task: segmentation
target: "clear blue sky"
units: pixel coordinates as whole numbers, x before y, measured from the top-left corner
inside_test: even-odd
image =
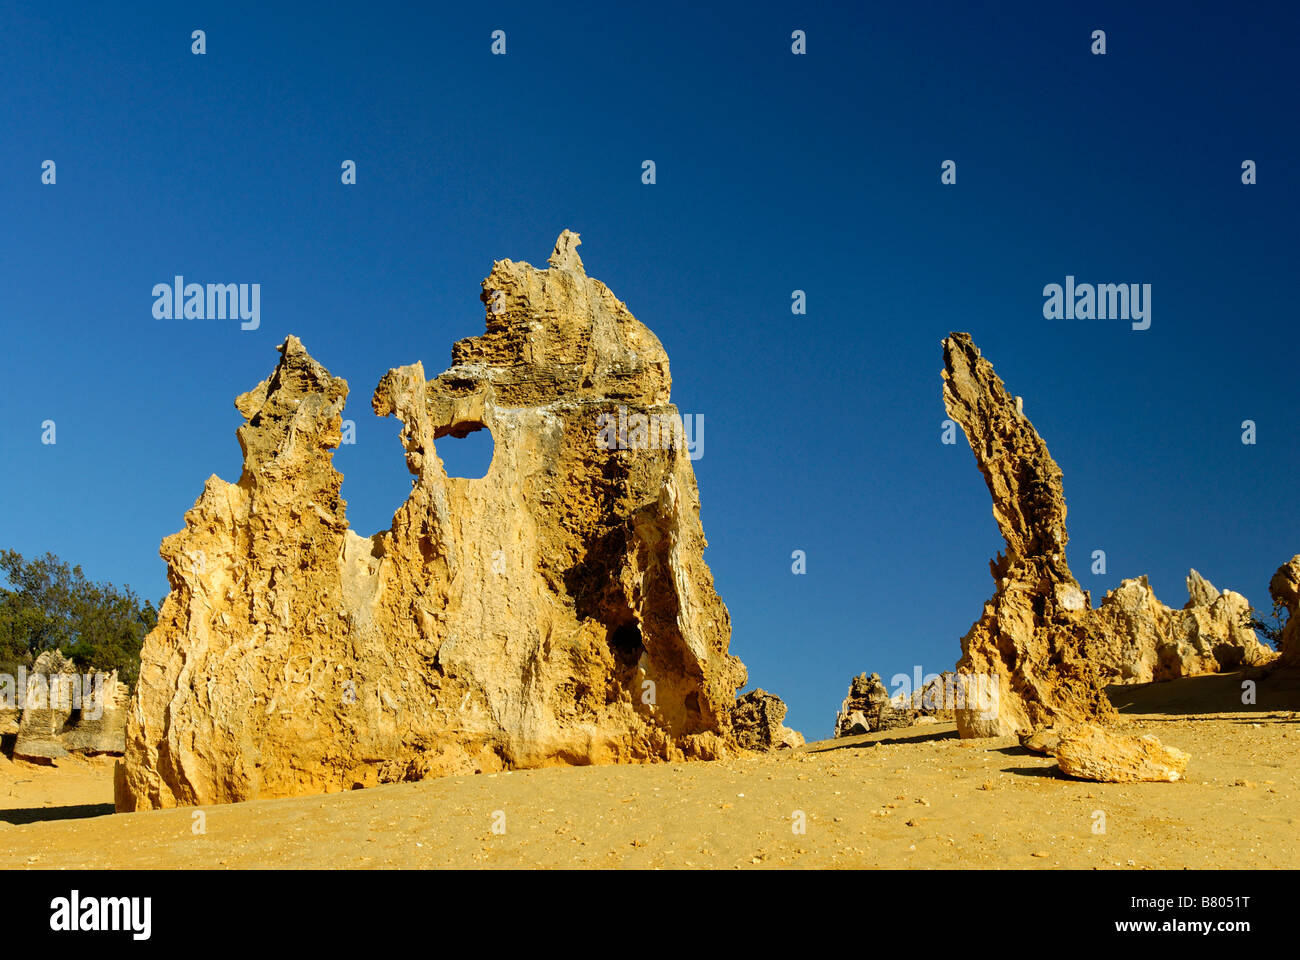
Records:
[[[1126,4],[743,4],[726,11],[690,5],[465,4],[435,12],[382,4],[218,4],[50,4],[0,8],[0,187],[3,348],[0,352],[0,544],[31,555],[48,550],[155,600],[167,591],[157,543],[178,529],[209,475],[239,476],[234,396],[266,377],[288,332],[349,384],[358,443],[337,453],[352,526],[364,535],[386,527],[410,486],[394,421],[374,418],[368,397],[387,368],[420,360],[431,375],[448,367],[452,341],[482,332],[479,282],[500,257],[543,264],[562,227],[582,233],[584,261],[666,345],[680,410],[705,416],[705,457],[696,462],[710,565],[733,618],[732,650],[749,665],[751,681],[788,699],[791,725],[824,737],[853,673],[949,669],[993,585],[986,562],[1002,545],[969,447],[941,445],[941,337],[968,329],[1034,421],[1065,473],[1073,570],[1096,600],[1123,577],[1147,573],[1162,600],[1181,607],[1188,566],[1266,606],[1269,574],[1298,550],[1296,408],[1297,8]],[[179,273],[198,282],[260,282],[261,329],[243,332],[236,321],[154,320],[151,287]],[[1082,281],[1152,283],[1152,328],[1137,333],[1121,320],[1044,320],[1042,288],[1070,274]],[[791,315],[791,290],[807,290],[808,315]],[[1107,551],[1108,574],[1089,573],[1091,550]],[[492,30],[506,30],[507,55],[490,55]],[[1107,55],[1089,54],[1095,28],[1107,30]],[[807,55],[791,54],[791,30],[807,31]],[[340,163],[357,161],[357,185],[340,184]],[[940,163],[957,161],[957,185],[940,184]],[[1258,444],[1241,444],[1242,420],[1258,422]],[[1240,183],[1244,159],[1258,163],[1258,185]],[[791,574],[792,550],[807,551],[807,575]],[[206,30],[206,55],[191,54],[191,30]],[[40,443],[43,420],[57,422],[57,444]],[[44,160],[57,162],[57,184],[40,184]],[[641,184],[644,159],[657,162],[657,184]]]

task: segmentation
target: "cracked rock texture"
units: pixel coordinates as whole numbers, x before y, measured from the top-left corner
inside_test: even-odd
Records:
[[[573,232],[563,232],[545,270],[503,259],[483,283],[487,332],[454,344],[451,369],[429,381],[419,363],[388,371],[372,396],[376,414],[397,416],[413,489],[388,529],[366,538],[349,529],[333,459],[348,389],[289,336],[272,376],[235,401],[246,422],[238,431],[245,464],[237,484],[211,477],[180,532],[162,541],[171,590],[145,646],[116,787],[118,809],[134,810],[345,790],[359,785],[513,767],[717,757],[736,744],[729,717],[746,669],[728,650],[731,622],[706,565],[696,481],[684,443],[646,443],[643,416],[680,423],[670,399],[669,361],[659,341],[603,283],[586,276]],[[488,474],[477,480],[448,477],[438,454],[439,440],[490,429],[496,446]],[[600,415],[625,416],[631,436],[601,441]]]
[[[892,702],[887,688],[878,673],[856,675],[851,681],[848,692],[836,716],[834,737],[839,737],[863,734],[910,726],[913,722],[912,711]]]
[[[963,428],[992,497],[994,515],[1008,548],[989,564],[998,589],[964,639],[957,673],[994,678],[996,695],[955,713],[962,737],[1021,734],[1080,721],[1110,722],[1115,713],[1104,693],[1104,685],[1164,680],[1264,665],[1275,656],[1245,623],[1250,606],[1245,597],[1230,590],[1220,591],[1193,569],[1186,578],[1189,600],[1182,609],[1171,609],[1158,601],[1145,576],[1122,581],[1095,610],[1066,563],[1066,512],[1061,471],[1023,411],[1019,398],[1012,397],[966,333],[953,333],[944,342],[944,400],[949,416]]]
[[[768,751],[776,749],[790,749],[803,745],[805,741],[801,733],[785,726],[783,722],[788,708],[781,698],[759,688],[737,699],[731,714],[732,725],[736,741],[741,748],[756,751]]]
[[[1007,549],[989,564],[997,589],[979,619],[962,639],[957,674],[974,675],[989,694],[954,711],[960,737],[981,737],[1014,735],[1060,722],[1113,719],[1115,715],[1095,663],[1089,627],[1089,598],[1074,578],[1066,561],[1066,511],[1061,472],[1040,436],[967,333],[952,333],[944,342],[943,394],[948,415],[963,428],[992,497],[993,513]]]
[[[1061,731],[1054,752],[1059,768],[1069,776],[1086,780],[1117,783],[1150,781],[1159,782],[1174,782],[1184,778],[1191,756],[1175,747],[1163,745],[1159,739],[1151,735],[1131,736],[1116,733],[1092,723],[1080,723]]]

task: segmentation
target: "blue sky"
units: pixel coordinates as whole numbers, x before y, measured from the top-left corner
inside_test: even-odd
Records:
[[[696,462],[710,565],[733,618],[732,650],[749,665],[751,682],[786,697],[792,726],[825,737],[853,673],[948,669],[993,587],[986,562],[1002,545],[969,447],[941,445],[941,337],[966,329],[1017,395],[1065,472],[1073,571],[1096,600],[1122,578],[1147,573],[1163,601],[1181,607],[1188,566],[1265,606],[1270,573],[1297,551],[1294,321],[1297,200],[1295,6],[1279,4],[1245,14],[1193,5],[919,3],[895,5],[748,4],[740,7],[470,4],[433,12],[380,3],[269,10],[262,3],[0,6],[0,215],[0,323],[0,544],[32,555],[46,550],[155,599],[167,591],[158,541],[178,529],[210,473],[235,481],[240,463],[233,398],[267,375],[288,332],[349,384],[358,442],[335,455],[353,528],[366,535],[386,527],[410,486],[394,422],[370,413],[369,394],[387,368],[420,360],[431,375],[448,367],[452,341],[482,332],[479,282],[501,257],[543,264],[561,228],[582,233],[584,261],[666,345],[679,409],[705,417],[705,456]],[[242,332],[237,321],[155,320],[151,288],[179,273],[195,281],[261,283],[261,328]],[[1081,282],[1151,283],[1152,328],[1136,332],[1123,320],[1044,320],[1042,288],[1071,274]],[[1108,574],[1089,573],[1091,550],[1106,550]],[[1089,54],[1093,29],[1107,31],[1107,55]],[[792,290],[807,291],[808,314],[791,315]],[[506,30],[507,55],[490,54],[492,30]],[[357,185],[340,184],[340,163],[357,162]],[[791,54],[792,30],[807,31],[807,55]],[[1241,444],[1242,420],[1257,421],[1257,444]],[[957,162],[957,184],[940,184],[940,164]],[[192,30],[206,30],[206,55],[191,54]],[[1258,184],[1240,183],[1245,159],[1258,163]],[[42,161],[57,162],[57,184],[41,184]],[[807,551],[807,574],[790,572],[794,549]],[[45,419],[57,422],[57,444],[40,443]],[[641,183],[643,160],[656,161],[657,184]]]

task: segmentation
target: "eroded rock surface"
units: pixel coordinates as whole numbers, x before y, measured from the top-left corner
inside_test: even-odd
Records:
[[[1082,723],[1070,726],[1060,732],[1054,755],[1062,772],[1079,779],[1115,783],[1148,781],[1173,782],[1184,778],[1190,755],[1174,747],[1163,745],[1158,738],[1148,735],[1138,737],[1119,734],[1092,723]]]
[[[49,760],[65,756],[68,752],[61,740],[62,732],[71,715],[74,691],[78,694],[80,681],[73,663],[56,650],[47,650],[37,656],[26,681],[20,722],[13,756],[29,759]]]
[[[117,785],[118,809],[130,810],[341,790],[360,785],[498,768],[717,756],[732,741],[730,713],[747,671],[728,651],[730,620],[705,564],[696,483],[671,397],[668,359],[659,341],[603,283],[586,276],[574,233],[563,233],[545,270],[502,259],[483,283],[487,332],[454,344],[451,369],[428,382],[420,363],[389,370],[373,394],[374,411],[398,417],[413,490],[387,530],[366,538],[349,529],[333,456],[348,388],[289,336],[272,376],[236,400],[245,468],[237,484],[211,477],[180,532],[162,541],[171,591],[146,642]],[[495,443],[491,467],[482,480],[448,478],[438,454],[438,440],[490,429]]]
[[[888,689],[878,673],[862,673],[851,680],[848,692],[837,713],[834,737],[851,736],[910,726],[913,722],[913,712],[910,707],[896,704],[891,701]]]
[[[1259,641],[1253,630],[1244,624],[1251,606],[1245,597],[1230,590],[1219,591],[1193,568],[1187,578],[1189,600],[1181,610],[1167,607],[1156,598],[1146,576],[1123,580],[1118,588],[1107,593],[1092,615],[1095,635],[1101,640],[1098,664],[1105,682],[1136,683],[1173,679],[1265,665],[1276,655]]]
[[[6,720],[16,734],[13,750],[14,757],[32,760],[55,760],[71,753],[122,753],[124,749],[126,687],[118,680],[116,672],[80,674],[73,662],[57,650],[48,650],[39,655],[26,676],[21,702],[10,711]]]
[[[997,588],[980,618],[962,639],[962,655],[956,671],[972,678],[968,683],[987,688],[988,696],[955,711],[961,737],[1006,736],[1061,722],[1113,719],[1114,713],[1095,664],[1090,658],[1089,599],[1073,576],[1066,561],[1066,511],[1061,472],[1040,436],[967,334],[954,333],[944,340],[943,391],[947,414],[963,428],[992,497],[994,516],[1007,547],[989,566]]]
[[[800,733],[786,726],[783,722],[788,708],[781,698],[760,688],[737,699],[731,714],[732,727],[737,744],[745,749],[757,751],[791,748],[803,745],[804,739]]]

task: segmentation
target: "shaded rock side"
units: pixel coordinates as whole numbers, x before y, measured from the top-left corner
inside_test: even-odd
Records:
[[[145,646],[116,790],[118,809],[131,810],[335,791],[357,786],[477,770],[714,756],[731,739],[730,713],[746,669],[728,650],[731,623],[706,565],[696,482],[671,400],[668,358],[658,340],[603,283],[586,276],[574,233],[563,233],[546,268],[499,260],[481,286],[487,331],[453,345],[451,369],[429,381],[419,363],[388,371],[372,396],[376,414],[397,416],[413,489],[388,529],[366,539],[349,529],[333,457],[348,389],[289,336],[272,376],[238,399],[244,467],[237,484],[211,477],[180,532],[162,541],[171,590]],[[496,446],[483,479],[448,478],[437,442],[489,429]]]
[[[1296,555],[1278,568],[1269,583],[1270,595],[1276,607],[1287,611],[1287,619],[1282,629],[1280,658],[1278,664],[1287,668],[1300,667],[1300,621],[1297,617],[1297,609],[1300,605],[1300,555]]]
[[[1230,590],[1219,591],[1193,568],[1187,578],[1189,600],[1181,610],[1167,607],[1156,598],[1146,576],[1126,580],[1107,594],[1092,614],[1093,633],[1099,640],[1098,667],[1105,682],[1140,683],[1208,674],[1267,664],[1276,657],[1245,623],[1251,606],[1245,597]]]
[[[736,743],[745,750],[764,751],[801,746],[804,742],[803,735],[783,724],[787,711],[787,706],[781,698],[760,688],[738,698],[731,712],[731,722]]]
[[[992,497],[993,513],[1007,549],[989,564],[997,588],[981,617],[964,637],[957,672],[971,677],[967,684],[988,690],[990,696],[956,711],[957,728],[962,738],[1013,735],[1061,721],[1110,720],[1115,715],[1090,652],[1095,643],[1088,633],[1089,596],[1079,587],[1066,562],[1066,511],[1061,472],[1040,436],[967,334],[954,333],[944,340],[943,394],[947,414],[962,427]]]
[[[1068,775],[1079,779],[1116,783],[1149,781],[1173,782],[1183,779],[1191,756],[1176,748],[1163,745],[1158,738],[1148,735],[1138,737],[1119,734],[1092,723],[1084,723],[1071,726],[1061,731],[1054,752],[1059,768]]]
[[[129,698],[128,688],[118,678],[116,671],[93,674],[93,705],[83,696],[83,706],[75,722],[65,726],[61,739],[65,749],[72,753],[97,754],[123,754],[125,750],[126,721]]]

